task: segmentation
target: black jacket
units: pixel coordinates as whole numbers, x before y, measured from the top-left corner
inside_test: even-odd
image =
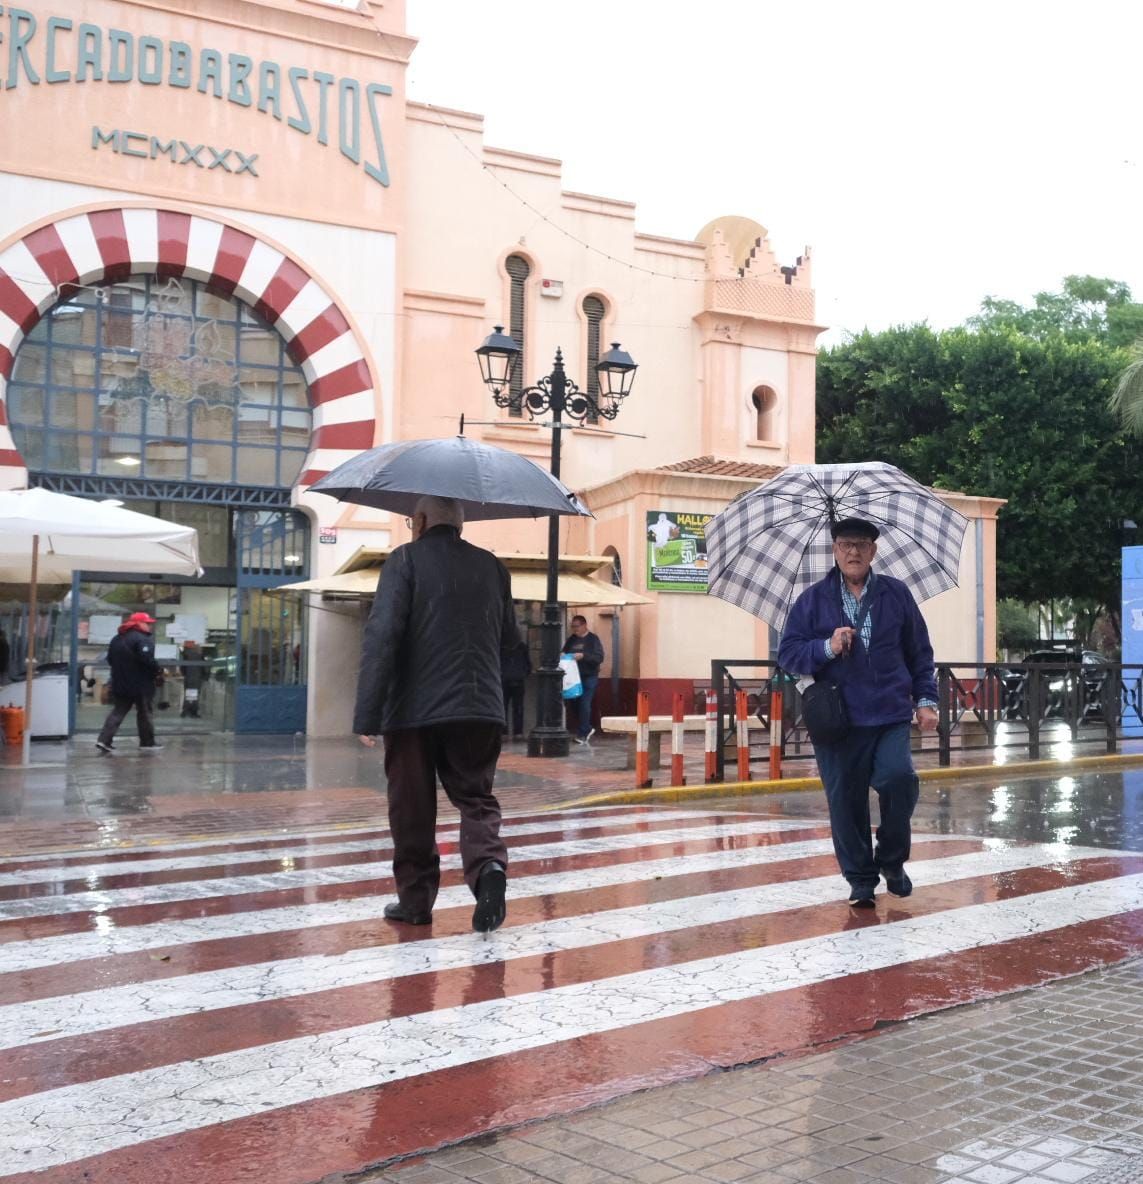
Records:
[[[572,634],[564,642],[562,653],[573,654],[582,652],[584,656],[577,664],[581,678],[596,677],[605,658],[604,648],[598,636],[589,631],[581,638]]]
[[[501,673],[503,682],[510,683],[523,682],[532,671],[532,664],[526,643],[521,641],[503,656]]]
[[[111,671],[111,689],[114,696],[121,698],[152,697],[161,668],[154,658],[155,641],[152,634],[133,628],[118,633],[109,644],[108,659]]]
[[[415,542],[398,547],[385,563],[365,631],[353,724],[354,734],[371,735],[407,728],[462,721],[503,724],[504,712],[501,678],[501,658],[519,642],[508,571],[492,553],[464,542],[455,529],[438,525]]]

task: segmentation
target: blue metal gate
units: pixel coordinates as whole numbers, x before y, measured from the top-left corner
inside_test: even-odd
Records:
[[[306,623],[303,599],[270,591],[285,582],[308,578],[309,527],[304,515],[292,510],[239,510],[235,516],[237,572],[235,628],[237,633],[235,731],[241,733],[289,733],[305,731],[307,690],[306,673]]]

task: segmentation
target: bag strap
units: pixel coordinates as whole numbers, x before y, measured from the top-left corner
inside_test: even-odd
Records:
[[[865,592],[860,602],[857,618],[853,626],[855,630],[855,638],[860,642],[862,627],[869,613],[873,596],[873,584],[874,578],[871,571],[867,584]],[[844,599],[842,592],[844,585],[844,578],[839,569],[839,598],[843,618],[848,619],[845,610]]]

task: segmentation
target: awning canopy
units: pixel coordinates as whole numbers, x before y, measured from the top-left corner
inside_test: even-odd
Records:
[[[591,574],[602,568],[611,568],[611,560],[605,556],[561,556],[559,560],[558,601],[574,607],[607,607],[648,604],[651,598],[597,578]],[[327,599],[361,600],[373,597],[384,562],[391,550],[362,547],[332,575],[278,586],[278,591],[321,593]],[[519,601],[544,601],[546,594],[546,556],[527,554],[498,555],[508,568],[512,583],[513,599]]]

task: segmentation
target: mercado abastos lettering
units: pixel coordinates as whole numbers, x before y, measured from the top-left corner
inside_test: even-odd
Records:
[[[339,151],[383,187],[390,184],[377,99],[392,94],[392,87],[293,66],[285,68],[275,62],[210,48],[194,49],[185,42],[173,41],[54,16],[42,21],[26,9],[0,5],[0,43],[6,42],[6,53],[0,51],[0,70],[7,66],[2,85],[5,91],[28,85],[99,82],[169,87],[197,92],[266,114],[302,135],[315,135],[319,145],[330,145],[332,124]],[[372,155],[362,150],[363,128],[367,115],[374,148]],[[200,163],[189,143],[186,157],[180,147],[175,158],[180,163]],[[230,171],[256,173],[251,155],[245,168],[216,165]],[[211,164],[209,146],[201,146]]]

